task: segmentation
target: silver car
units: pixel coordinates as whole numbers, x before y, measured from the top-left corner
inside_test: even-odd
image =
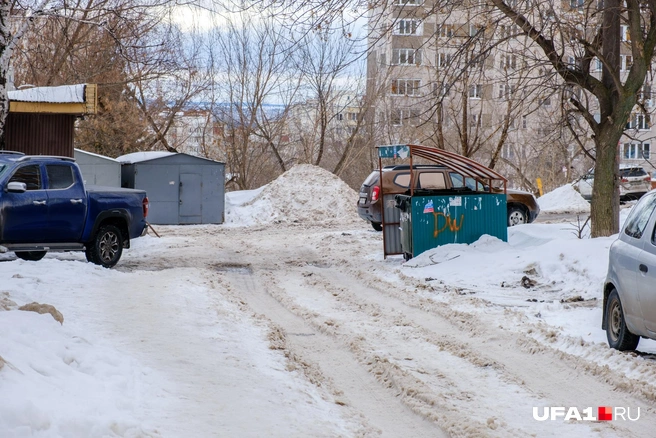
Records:
[[[602,327],[606,332],[610,347],[620,350],[635,350],[641,337],[656,339],[656,213],[656,190],[648,193],[635,205],[617,239],[610,247],[608,271],[603,290],[603,312]]]
[[[621,200],[630,200],[639,198],[651,189],[651,176],[646,172],[644,168],[640,166],[622,165],[619,170],[619,175],[620,179],[619,183],[620,197]],[[592,189],[594,182],[594,177],[593,170],[591,170],[578,180],[573,183],[573,187],[586,199],[591,199],[592,195]]]

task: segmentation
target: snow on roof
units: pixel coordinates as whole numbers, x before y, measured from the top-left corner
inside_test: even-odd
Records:
[[[117,157],[117,160],[122,163],[130,164],[139,162],[144,161],[153,160],[158,158],[162,158],[168,156],[173,155],[176,153],[165,151],[142,151],[128,154]]]
[[[112,161],[119,162],[119,160],[106,156],[94,153],[76,148],[73,150],[77,153],[81,153],[100,158]]]
[[[8,96],[10,101],[30,102],[49,103],[85,103],[85,84],[80,84],[76,85],[70,85],[51,87],[37,87],[20,90],[9,91]]]

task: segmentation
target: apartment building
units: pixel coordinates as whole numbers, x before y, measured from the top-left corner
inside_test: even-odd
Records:
[[[372,9],[369,19],[369,49],[367,63],[367,95],[377,97],[368,118],[377,125],[378,143],[421,143],[445,148],[474,158],[486,165],[495,162],[497,169],[509,176],[513,185],[530,188],[537,177],[560,184],[576,177],[592,165],[575,139],[574,132],[585,148],[591,150],[593,145],[584,120],[572,111],[571,98],[583,102],[590,99],[583,90],[565,86],[546,63],[543,54],[514,24],[494,13],[479,0],[439,4],[431,0],[393,0],[384,8]],[[643,164],[649,170],[653,170],[651,148],[653,140],[651,83],[647,82],[617,150],[623,164]],[[534,3],[532,20],[553,21],[557,12],[558,19],[571,24],[568,36],[572,41],[588,31],[585,4],[579,0]],[[621,26],[621,73],[626,75],[631,66],[630,37],[627,26]],[[579,68],[576,50],[572,44],[571,56],[566,57],[572,68]],[[595,60],[590,67],[592,73],[601,77],[601,63]],[[551,9],[537,7],[551,3]]]
[[[217,147],[219,139],[223,134],[223,126],[213,115],[210,110],[190,109],[176,113],[173,123],[167,133],[167,140],[170,146],[182,153],[186,153],[191,155],[216,159],[225,159],[218,152]]]

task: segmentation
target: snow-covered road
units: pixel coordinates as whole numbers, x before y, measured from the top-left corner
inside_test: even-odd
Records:
[[[525,323],[520,330],[511,321],[519,316],[502,306],[456,294],[445,300],[428,299],[426,280],[404,276],[398,259],[379,260],[366,257],[380,245],[380,234],[358,227],[354,229],[296,226],[278,226],[257,228],[213,230],[207,227],[171,227],[163,230],[185,240],[185,245],[168,254],[164,252],[119,269],[160,269],[193,260],[202,283],[220,291],[269,327],[271,347],[284,352],[289,368],[301,372],[307,380],[330,394],[350,423],[350,434],[373,436],[439,436],[445,431],[447,435],[472,437],[579,436],[651,436],[653,409],[653,382],[648,386],[596,363],[540,341],[536,334],[552,330],[539,324]],[[532,407],[555,406],[595,407],[606,404],[641,408],[642,421],[608,423],[537,421],[532,418]],[[194,337],[177,336],[164,332],[152,339],[165,339],[168,345],[159,347],[156,341],[144,354],[165,364],[156,352],[196,349]],[[202,351],[195,367],[168,362],[177,381],[192,378],[196,372],[207,378],[203,369],[213,361]],[[159,281],[173,282],[175,268],[151,276]],[[205,395],[205,384],[196,399],[187,393],[189,411]],[[476,310],[454,310],[458,297]],[[186,298],[192,301],[191,314],[199,314],[197,298]],[[288,425],[281,429],[281,435],[294,435],[294,429]],[[168,321],[172,316],[154,308],[150,309]],[[653,363],[635,363],[653,371]],[[451,287],[445,282],[442,295]],[[591,344],[591,350],[604,347]],[[159,328],[164,321],[152,324]]]

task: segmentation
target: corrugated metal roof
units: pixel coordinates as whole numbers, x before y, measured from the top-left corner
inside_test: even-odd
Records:
[[[421,157],[433,162],[447,166],[459,172],[463,175],[479,179],[484,179],[499,180],[505,183],[507,179],[493,170],[475,161],[461,155],[451,152],[433,147],[409,144],[395,145],[378,146],[379,156],[383,158],[388,157],[397,156],[401,158],[405,158],[414,156]]]

